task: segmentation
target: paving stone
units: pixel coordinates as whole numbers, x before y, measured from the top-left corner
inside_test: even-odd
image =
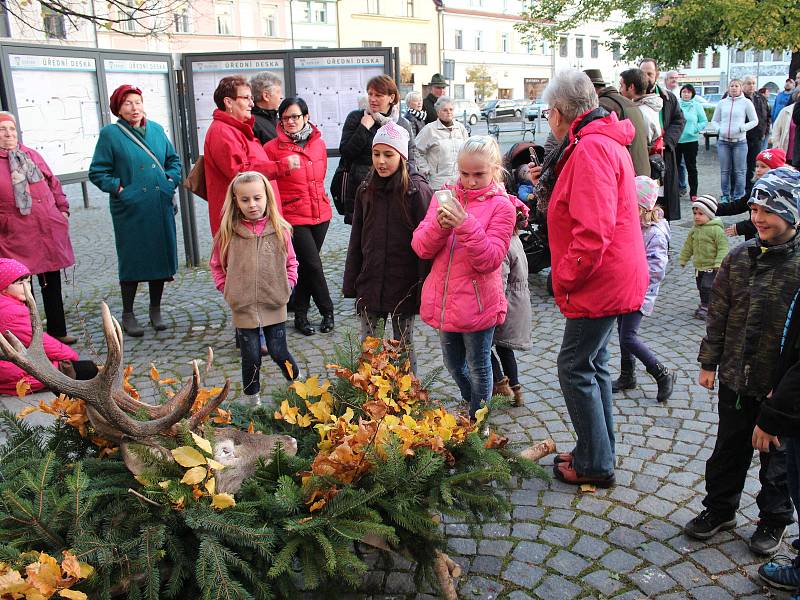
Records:
[[[478,576],[472,576],[462,583],[460,587],[461,593],[461,597],[466,598],[477,598],[489,600],[496,599],[504,589],[503,585],[493,580]]]
[[[416,586],[413,580],[413,577],[406,573],[397,572],[393,572],[388,575],[386,582],[385,589],[386,592],[396,594],[406,594],[416,592]]]
[[[612,551],[604,556],[600,561],[609,571],[620,573],[628,573],[634,570],[642,561],[638,558],[622,550],[617,549]]]
[[[588,567],[590,563],[582,558],[566,550],[560,550],[556,555],[548,560],[546,564],[550,568],[554,569],[559,573],[571,577],[577,576]]]
[[[760,588],[750,579],[737,572],[721,574],[717,580],[717,583],[723,586],[731,592],[736,595],[753,593]]]
[[[539,539],[548,543],[562,547],[567,547],[572,541],[576,535],[574,531],[565,528],[554,526],[544,526],[540,534]]]
[[[631,581],[643,592],[649,596],[653,596],[670,589],[676,585],[676,581],[660,569],[656,567],[648,567],[630,575]]]
[[[549,575],[535,591],[536,595],[544,600],[570,600],[578,595],[581,591],[581,587],[560,576]]]
[[[513,560],[508,565],[502,574],[503,579],[529,590],[535,588],[545,572],[543,569],[517,560]]]
[[[503,559],[493,556],[485,556],[479,555],[474,558],[469,569],[471,573],[485,574],[494,576],[498,576],[502,570],[503,566]]]
[[[716,586],[708,586],[708,587],[692,589],[689,593],[691,598],[698,600],[733,600],[733,597],[728,592],[721,588]]]
[[[708,548],[691,553],[691,558],[695,560],[698,564],[702,566],[704,570],[714,574],[733,569],[736,565],[732,562],[723,554],[718,550],[714,548]]]
[[[515,523],[511,533],[512,538],[526,540],[533,540],[538,539],[540,529],[539,525],[527,523]]]
[[[603,519],[588,515],[581,515],[574,521],[573,526],[576,528],[595,535],[601,536],[611,529],[612,524]]]
[[[638,547],[646,541],[647,537],[639,531],[623,526],[617,526],[607,536],[608,541],[618,546],[628,549],[633,549]]]
[[[499,557],[506,556],[510,551],[513,546],[513,542],[509,541],[484,539],[479,541],[478,546],[478,553],[482,555],[494,556]]]
[[[609,546],[605,541],[586,535],[582,535],[572,548],[573,551],[588,558],[596,559],[603,555],[608,550]]]
[[[550,552],[550,547],[540,543],[524,541],[517,544],[517,545],[513,552],[513,557],[518,560],[534,564],[539,564],[543,563],[546,557]]]
[[[667,573],[672,577],[685,589],[690,589],[695,587],[699,587],[710,584],[711,580],[692,563],[688,561],[686,561],[676,565],[666,568]]]
[[[455,552],[464,555],[474,555],[477,550],[477,544],[475,540],[466,538],[450,538],[448,541],[449,548]]]
[[[532,597],[519,590],[515,590],[508,596],[508,600],[533,600]]]
[[[616,506],[607,515],[609,519],[625,525],[635,526],[639,524],[647,518],[647,516],[622,506]]]
[[[610,596],[620,590],[624,585],[620,581],[619,575],[606,570],[597,570],[583,577],[582,581],[596,589],[605,596]]]

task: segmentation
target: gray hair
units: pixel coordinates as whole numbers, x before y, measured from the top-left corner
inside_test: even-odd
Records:
[[[17,125],[17,120],[16,116],[12,113],[7,111],[0,111],[0,117],[7,117],[11,118],[15,125]]]
[[[254,99],[257,102],[262,100],[262,95],[263,91],[270,92],[273,87],[282,86],[282,80],[277,76],[269,72],[260,72],[252,77],[250,80],[250,85]]]
[[[543,93],[543,100],[551,106],[558,109],[567,122],[572,122],[581,114],[598,107],[598,97],[593,84],[587,75],[582,71],[575,69],[569,69],[558,72],[549,83]]]
[[[422,100],[422,96],[420,92],[416,91],[412,91],[407,94],[405,98],[405,102],[408,103],[414,100]]]
[[[756,83],[756,79],[754,75],[750,74],[746,74],[742,79],[742,83],[747,83],[751,82]]]
[[[434,109],[437,111],[444,107],[445,104],[453,104],[453,99],[448,96],[442,96],[437,99],[434,105]]]

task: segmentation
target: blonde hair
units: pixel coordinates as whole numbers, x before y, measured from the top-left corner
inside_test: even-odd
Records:
[[[458,155],[458,162],[464,156],[470,154],[481,155],[489,164],[493,171],[493,180],[497,183],[503,183],[506,172],[502,165],[502,159],[500,149],[498,143],[493,136],[473,136],[469,137],[461,148]]]
[[[648,210],[640,205],[639,207],[640,219],[642,227],[648,227],[660,221],[664,218],[664,212],[660,205],[655,205],[653,209]]]
[[[217,245],[223,270],[227,271],[227,255],[231,240],[235,234],[235,229],[242,218],[236,199],[236,186],[243,183],[248,183],[259,181],[264,185],[267,200],[266,213],[277,235],[279,246],[285,255],[287,251],[287,245],[282,232],[291,232],[292,227],[279,213],[275,196],[271,185],[265,176],[258,172],[249,171],[240,173],[232,180],[227,189],[223,207],[220,227],[214,237],[214,241]]]

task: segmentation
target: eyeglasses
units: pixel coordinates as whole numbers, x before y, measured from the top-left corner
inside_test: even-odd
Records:
[[[541,111],[541,116],[546,119],[549,118],[551,111],[551,109],[545,109]]]
[[[287,123],[293,121],[298,121],[302,119],[304,115],[300,114],[295,114],[291,115],[285,115],[281,117],[281,121]]]
[[[249,101],[247,102],[252,102],[254,101],[254,97],[252,95],[248,95],[244,96],[242,95],[238,95],[234,97],[237,99],[243,99]]]

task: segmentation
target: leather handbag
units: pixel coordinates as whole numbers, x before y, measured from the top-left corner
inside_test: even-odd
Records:
[[[202,154],[193,166],[182,184],[184,187],[200,198],[207,201],[207,197],[208,195],[206,185],[204,161]]]

